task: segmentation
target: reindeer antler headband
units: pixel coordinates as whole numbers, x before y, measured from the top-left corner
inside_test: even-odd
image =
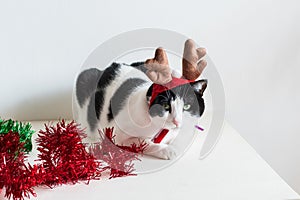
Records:
[[[182,72],[183,78],[190,80],[196,80],[202,73],[207,64],[205,60],[199,60],[206,54],[206,50],[203,48],[196,48],[194,41],[190,39],[188,39],[185,43],[182,62]]]
[[[168,60],[166,53],[161,47],[156,49],[154,58],[146,60],[145,65],[147,69],[146,73],[149,78],[153,83],[152,96],[150,101],[150,105],[157,95],[162,92],[187,83],[193,82],[200,76],[207,64],[205,60],[200,60],[206,53],[205,48],[196,48],[194,41],[188,38],[185,43],[182,61],[182,78],[173,77],[172,74],[171,68],[169,67]]]
[[[160,47],[156,49],[154,58],[150,59],[147,59],[145,63],[146,68],[148,69],[146,73],[150,80],[154,83],[158,84],[163,85],[171,81],[172,81],[171,70],[168,63],[168,59],[166,53],[163,48]]]

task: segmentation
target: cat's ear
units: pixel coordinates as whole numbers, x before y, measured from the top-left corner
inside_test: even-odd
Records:
[[[192,83],[190,83],[193,88],[200,93],[201,96],[203,96],[204,92],[207,87],[208,82],[207,79],[203,79],[196,81]]]

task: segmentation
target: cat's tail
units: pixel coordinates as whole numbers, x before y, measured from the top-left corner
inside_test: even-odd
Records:
[[[97,88],[97,84],[103,72],[103,71],[100,70],[95,68],[92,68],[85,70],[79,74],[79,75],[76,82],[76,97],[80,107],[84,107],[83,106],[86,101],[92,94],[96,89]]]

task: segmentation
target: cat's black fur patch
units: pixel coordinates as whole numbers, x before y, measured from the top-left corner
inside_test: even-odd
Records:
[[[145,73],[146,73],[147,70],[144,65],[146,63],[144,62],[135,62],[131,64],[130,65],[130,66],[135,68]]]
[[[87,120],[90,127],[91,131],[94,131],[97,126],[98,121],[96,116],[95,103],[95,97],[96,93],[95,93],[91,96],[90,101],[87,108]]]
[[[163,117],[164,113],[167,112],[171,113],[172,111],[171,106],[171,102],[173,99],[174,101],[176,97],[175,93],[170,90],[166,90],[158,95],[157,96],[153,101],[149,109],[149,113],[152,117],[157,116]],[[163,108],[163,104],[167,104],[171,107],[167,110]]]
[[[98,82],[97,87],[98,90],[105,88],[113,81],[118,73],[121,66],[119,63],[112,63],[111,65],[104,70],[102,75]]]
[[[151,85],[148,89],[146,95],[147,101],[150,102],[150,100],[152,93],[153,88],[153,84],[151,84]]]
[[[76,86],[76,96],[79,104],[81,108],[82,108],[85,102],[92,94],[96,89],[97,85],[97,83],[103,72],[95,68],[91,68],[81,72],[77,79]]]
[[[114,80],[118,73],[121,65],[117,63],[111,63],[113,64],[109,67],[104,70],[106,71],[103,71],[102,75],[99,80],[97,86],[97,90],[95,94],[95,107],[96,115],[97,119],[100,119],[100,117],[103,107],[105,96],[105,90],[108,85],[110,85],[113,80]]]
[[[131,79],[127,79],[116,91],[112,97],[110,102],[109,111],[107,115],[108,121],[110,122],[121,110],[127,99],[130,95],[136,88],[137,87],[146,82],[145,80],[138,78],[129,78]]]

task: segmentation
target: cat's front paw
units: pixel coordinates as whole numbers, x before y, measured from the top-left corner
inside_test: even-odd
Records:
[[[161,149],[160,151],[156,152],[154,156],[162,159],[169,160],[175,159],[177,155],[176,149],[169,145],[166,147]]]
[[[152,156],[158,158],[166,160],[170,160],[176,158],[177,154],[177,152],[175,148],[171,145],[163,144],[165,143],[159,144],[151,142],[153,141],[148,141],[148,145],[145,150],[144,153],[146,155]]]

